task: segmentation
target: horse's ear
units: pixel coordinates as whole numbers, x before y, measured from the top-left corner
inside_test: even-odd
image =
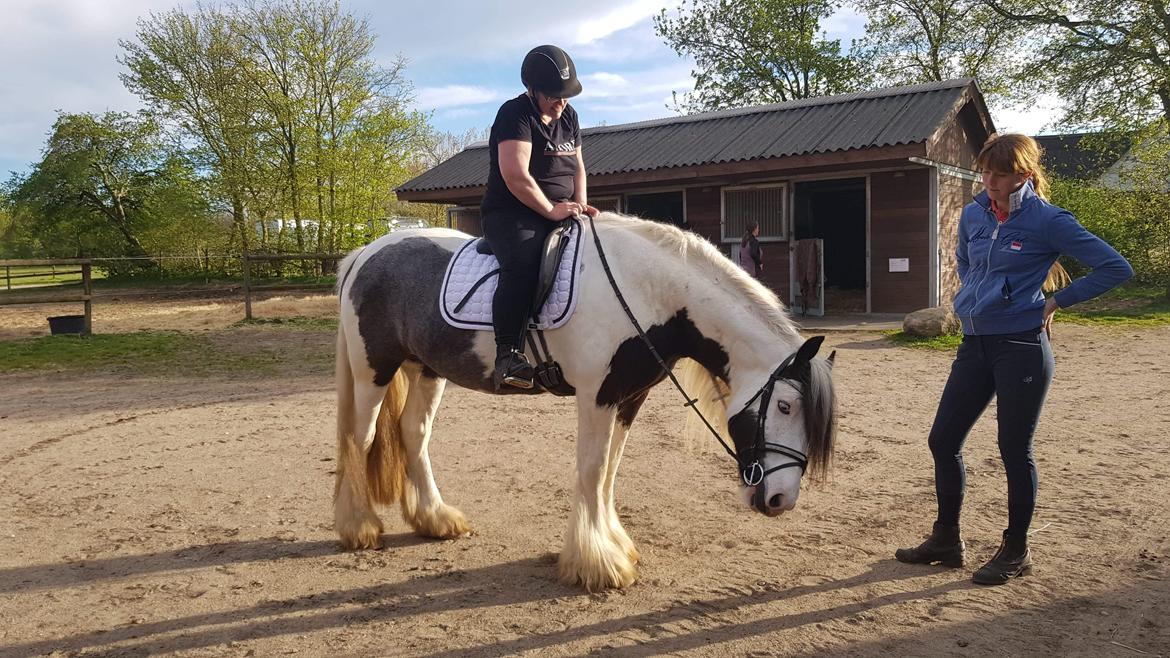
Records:
[[[836,350],[833,350],[829,356],[826,360],[830,368],[832,368],[835,360]]]
[[[793,365],[806,364],[817,354],[824,339],[824,336],[815,336],[805,341],[799,349],[793,361]]]

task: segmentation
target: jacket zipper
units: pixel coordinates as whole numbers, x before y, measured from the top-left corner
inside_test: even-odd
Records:
[[[979,303],[979,294],[984,283],[990,272],[990,261],[998,236],[999,230],[1002,225],[996,218],[996,226],[991,236],[990,243],[985,264],[985,272],[976,288],[974,307],[977,310]],[[971,317],[971,324],[973,332],[975,331],[975,314],[973,313]]]

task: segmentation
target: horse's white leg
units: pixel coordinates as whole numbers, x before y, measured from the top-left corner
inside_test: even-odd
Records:
[[[402,512],[404,520],[422,537],[452,538],[469,534],[470,528],[464,516],[458,509],[444,503],[433,477],[428,448],[433,422],[445,388],[446,379],[424,375],[421,367],[411,364],[403,367],[411,384],[401,419],[402,438],[405,451],[407,477],[402,498]]]
[[[344,547],[351,549],[378,548],[381,544],[382,523],[374,509],[374,497],[367,465],[369,451],[374,442],[377,420],[388,387],[375,385],[370,380],[349,380],[349,391],[342,391],[343,383],[339,382],[338,456],[334,503],[335,528]],[[350,409],[345,409],[345,402],[340,398],[350,392]],[[345,428],[346,420],[353,424],[349,428]]]
[[[616,508],[615,482],[618,469],[634,418],[647,397],[646,392],[633,399],[628,401],[619,406],[617,418],[617,425],[611,441],[604,485],[605,501],[608,517],[608,525],[612,538],[622,549],[633,563],[640,561],[640,553],[622,526]]]
[[[633,583],[636,576],[634,564],[621,545],[615,542],[610,525],[610,508],[606,501],[606,480],[611,452],[611,441],[617,409],[596,407],[592,395],[578,391],[578,419],[577,474],[566,541],[558,565],[561,580],[568,584],[580,584],[590,592],[612,587],[622,588]]]

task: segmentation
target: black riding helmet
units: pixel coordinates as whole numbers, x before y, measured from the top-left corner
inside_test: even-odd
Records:
[[[530,88],[552,97],[567,98],[581,94],[582,87],[577,77],[574,63],[567,53],[555,45],[541,45],[528,52],[523,61],[521,72],[522,81],[526,88]]]

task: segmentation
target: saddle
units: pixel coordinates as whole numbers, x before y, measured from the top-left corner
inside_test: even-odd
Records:
[[[547,237],[543,246],[537,286],[535,290],[532,308],[539,310],[533,317],[534,323],[540,324],[539,314],[553,290],[559,272],[562,259],[569,245],[574,230],[579,231],[579,221],[574,218],[560,223]],[[480,238],[475,241],[475,250],[478,255],[495,256],[486,238]],[[498,274],[498,267],[490,274]]]
[[[581,222],[572,218],[560,223],[546,238],[532,306],[534,313],[528,324],[528,348],[535,359],[537,382],[548,391],[561,395],[570,395],[575,392],[563,379],[559,365],[552,358],[543,334],[545,330],[558,328],[567,322],[575,308],[579,290],[576,280],[581,268],[580,248]],[[493,328],[491,311],[492,301],[498,280],[499,265],[486,239],[470,239],[458,250],[449,264],[445,274],[439,299],[441,315],[452,327],[475,330],[489,330]]]

